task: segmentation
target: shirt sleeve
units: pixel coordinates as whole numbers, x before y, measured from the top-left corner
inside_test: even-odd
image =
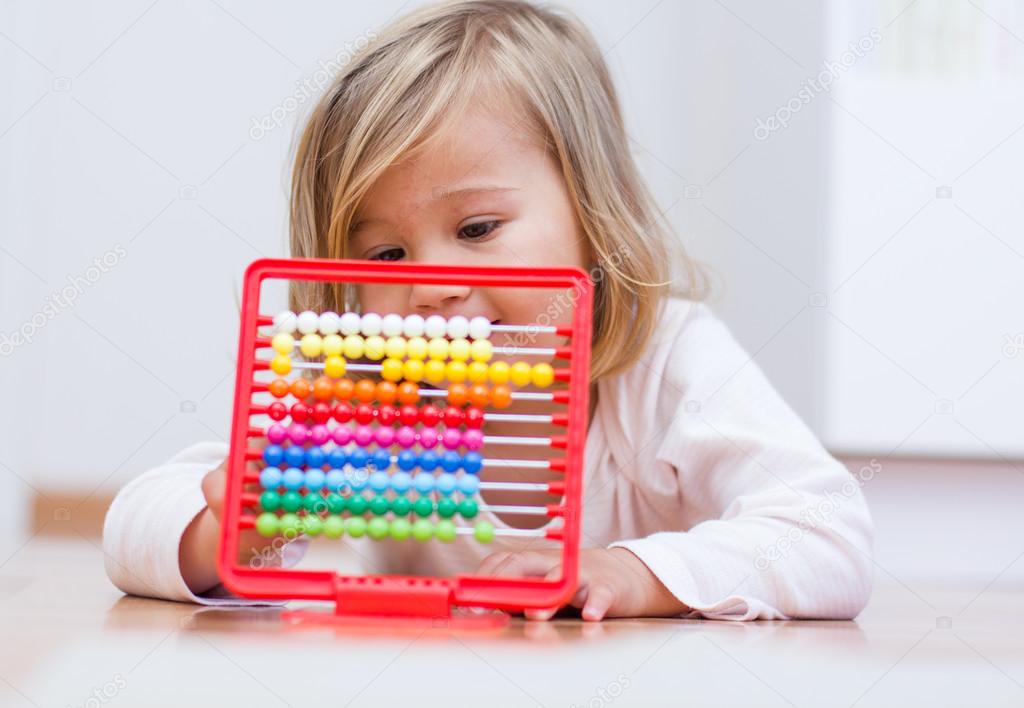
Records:
[[[680,528],[611,544],[636,554],[672,593],[698,617],[739,620],[804,618],[847,619],[855,617],[868,602],[872,583],[872,523],[861,488],[877,470],[876,463],[854,475],[832,458],[718,320],[700,307],[662,359],[653,358],[645,375],[660,392],[659,408],[672,414],[647,473],[658,479],[674,479],[681,504]],[[665,395],[674,399],[674,406],[664,406]]]
[[[164,464],[146,472],[130,482],[118,492],[105,517],[103,533],[103,546],[106,572],[112,583],[127,594],[209,605],[279,605],[283,602],[246,599],[233,595],[220,584],[201,594],[193,593],[183,579],[179,562],[179,547],[186,528],[207,506],[200,484],[205,474],[223,462],[228,452],[227,444],[210,442],[191,446]],[[300,538],[284,545],[282,550],[266,561],[271,565],[292,566],[302,558],[308,541]]]

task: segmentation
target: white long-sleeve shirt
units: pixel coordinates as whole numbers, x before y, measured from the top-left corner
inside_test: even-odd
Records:
[[[624,547],[639,557],[671,592],[697,616],[719,619],[853,618],[869,599],[872,580],[872,522],[860,488],[861,480],[832,458],[773,388],[758,367],[706,306],[674,298],[664,301],[656,333],[640,360],[625,373],[598,382],[598,402],[586,441],[581,546],[586,547]],[[199,596],[190,591],[180,574],[178,548],[186,527],[206,506],[200,487],[202,476],[225,460],[227,445],[202,442],[127,484],[116,497],[104,522],[106,569],[113,583],[127,593],[207,604],[267,604],[230,596],[221,586]],[[462,536],[450,544],[358,540],[356,550],[379,572],[443,575],[473,567],[492,552],[556,547],[553,541],[500,537],[487,546]],[[301,558],[307,544],[302,540],[285,545],[282,561],[288,567]],[[481,512],[498,529],[506,526],[500,518]]]

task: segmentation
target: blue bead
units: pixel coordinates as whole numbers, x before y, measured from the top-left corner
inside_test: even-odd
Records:
[[[261,486],[267,489],[276,489],[281,485],[282,477],[282,471],[276,466],[274,467],[267,467],[262,470],[260,474],[260,482]]]
[[[439,459],[436,453],[430,450],[422,452],[419,456],[419,465],[422,470],[429,472],[433,472],[437,467],[439,463]]]
[[[480,453],[475,451],[469,451],[463,456],[462,463],[463,469],[468,473],[473,474],[477,474],[482,467],[482,463],[483,459]]]
[[[343,488],[346,480],[344,472],[340,469],[334,468],[327,472],[325,479],[325,484],[329,491],[333,492],[337,492]]]
[[[437,491],[446,496],[451,495],[455,490],[457,486],[457,480],[455,474],[443,473],[436,478],[436,487]]]
[[[283,472],[282,481],[284,487],[289,490],[298,490],[303,486],[304,480],[304,474],[302,470],[294,467],[290,467]]]
[[[454,451],[447,451],[442,455],[441,464],[444,470],[452,473],[456,472],[460,468],[462,461],[461,455]]]
[[[306,470],[305,477],[305,487],[311,492],[316,492],[320,490],[324,487],[326,480],[326,475],[321,469],[317,468]]]
[[[369,476],[365,470],[351,470],[346,475],[346,482],[353,491],[359,492],[366,488],[369,478]]]
[[[287,465],[291,467],[302,467],[306,460],[305,450],[300,446],[294,445],[284,449],[284,460]]]
[[[369,485],[372,490],[378,493],[382,493],[388,489],[390,485],[390,477],[387,472],[377,471],[369,475]]]
[[[343,448],[335,448],[327,455],[327,463],[333,468],[341,469],[348,463],[348,456]]]
[[[359,448],[355,448],[349,455],[349,464],[353,467],[359,469],[366,468],[369,460],[369,455],[365,449]]]
[[[319,447],[314,446],[306,450],[306,465],[311,468],[320,468],[325,466],[327,454]]]
[[[275,467],[280,465],[284,459],[284,449],[279,445],[272,444],[263,449],[263,461],[269,466]]]
[[[397,464],[400,469],[406,471],[410,471],[416,468],[418,463],[418,457],[415,452],[406,449],[401,451],[397,456]]]
[[[423,495],[428,494],[433,491],[435,484],[434,476],[427,472],[419,472],[414,479],[414,486],[417,492]]]
[[[391,456],[388,450],[384,449],[376,449],[371,457],[370,464],[379,470],[385,470],[389,468],[391,464]]]
[[[401,471],[394,473],[391,477],[391,488],[399,494],[405,494],[411,486],[412,482],[412,478],[409,472]]]
[[[474,496],[479,491],[480,483],[479,478],[474,475],[463,475],[458,480],[459,491],[466,496]]]

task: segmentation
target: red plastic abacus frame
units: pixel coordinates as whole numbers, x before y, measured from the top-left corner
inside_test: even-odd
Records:
[[[540,268],[423,264],[321,259],[263,259],[253,262],[245,272],[227,484],[218,561],[219,574],[225,586],[237,595],[253,598],[334,601],[337,616],[449,618],[453,605],[507,610],[540,609],[561,605],[572,597],[577,585],[581,494],[588,411],[590,348],[592,324],[593,286],[586,273],[576,268]],[[260,451],[249,444],[251,439],[263,436],[265,431],[252,425],[250,417],[265,412],[266,407],[253,402],[253,395],[266,390],[267,384],[255,380],[255,372],[268,369],[268,361],[257,357],[257,351],[269,347],[268,339],[257,332],[259,327],[272,324],[272,317],[258,312],[263,281],[274,279],[358,283],[465,285],[478,287],[568,289],[573,292],[572,325],[558,328],[570,336],[568,376],[567,420],[563,479],[550,485],[564,494],[556,512],[562,519],[561,527],[550,527],[544,536],[561,543],[563,575],[557,579],[494,577],[465,574],[448,577],[361,575],[342,575],[333,571],[244,565],[239,562],[239,531],[253,526],[253,516],[243,495],[249,461],[260,460]]]

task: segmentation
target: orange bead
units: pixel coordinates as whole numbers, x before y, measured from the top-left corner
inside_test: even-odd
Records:
[[[352,380],[347,378],[343,378],[336,381],[334,385],[334,397],[340,401],[347,401],[351,400],[354,394],[354,384]]]
[[[290,389],[293,396],[298,399],[302,400],[309,396],[311,388],[309,381],[304,378],[297,378],[291,384]]]
[[[496,384],[491,392],[491,402],[494,407],[499,409],[508,407],[512,403],[511,388],[506,384]]]
[[[289,393],[289,385],[286,380],[278,378],[273,380],[268,387],[269,392],[276,398],[282,398]]]
[[[362,379],[355,384],[355,396],[360,402],[369,403],[374,400],[376,393],[377,386],[375,381],[371,379]]]
[[[490,392],[487,386],[482,384],[474,384],[469,388],[468,395],[469,401],[474,405],[482,407],[487,405],[490,398]]]
[[[414,404],[419,401],[419,388],[417,384],[409,381],[405,381],[398,385],[397,391],[398,399],[401,403],[409,405]]]
[[[385,404],[389,404],[393,403],[399,395],[399,390],[395,383],[388,381],[381,381],[376,384],[376,397],[378,401]]]
[[[461,383],[454,383],[449,386],[447,399],[450,405],[459,407],[465,404],[467,399],[467,387]]]
[[[320,376],[314,382],[312,388],[312,392],[315,399],[321,401],[326,401],[332,398],[334,388],[333,381],[329,378],[325,376]]]

